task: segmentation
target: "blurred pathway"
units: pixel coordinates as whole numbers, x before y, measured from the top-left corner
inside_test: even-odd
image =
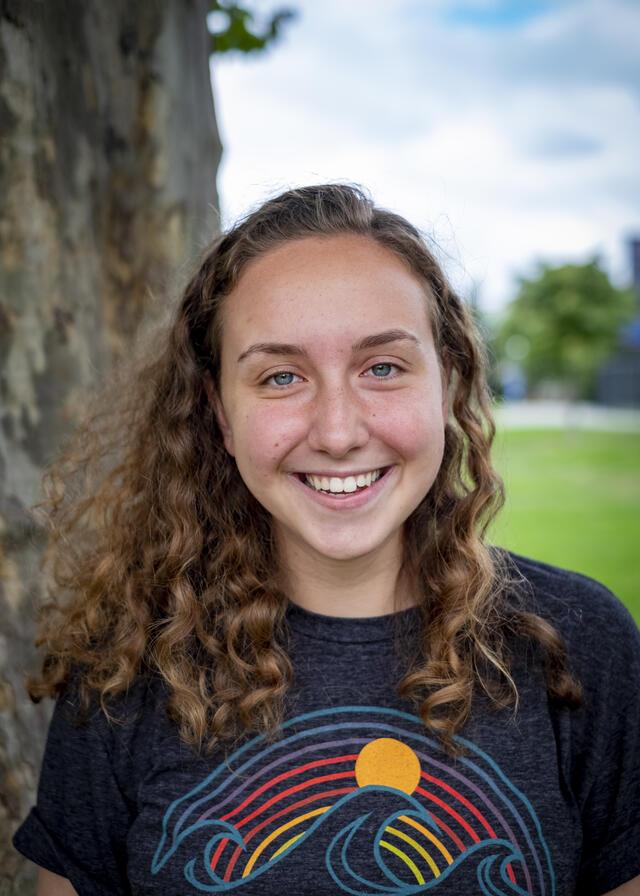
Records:
[[[494,411],[498,428],[542,428],[595,429],[623,432],[640,432],[640,409],[622,408],[611,408],[596,404],[553,401],[513,401],[494,406]]]

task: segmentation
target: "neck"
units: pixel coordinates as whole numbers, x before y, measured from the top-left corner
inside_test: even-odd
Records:
[[[281,547],[281,558],[284,571],[284,590],[292,602],[308,610],[325,615],[349,618],[381,616],[408,608],[416,603],[416,592],[410,585],[402,569],[402,553],[398,546],[377,550],[374,556],[366,556],[345,560],[314,556],[297,546],[289,544],[284,551]]]

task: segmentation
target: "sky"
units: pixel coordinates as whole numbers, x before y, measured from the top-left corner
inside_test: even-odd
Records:
[[[299,185],[332,181],[353,182],[365,187],[378,204],[404,215],[426,235],[456,289],[490,314],[499,313],[517,293],[518,277],[533,276],[539,263],[581,263],[598,254],[615,283],[626,285],[631,277],[628,237],[640,233],[640,0],[284,0],[245,0],[260,24],[269,12],[286,6],[297,11],[296,19],[287,23],[279,40],[265,54],[228,54],[212,58],[212,82],[217,118],[224,149],[218,179],[223,227],[282,190]]]

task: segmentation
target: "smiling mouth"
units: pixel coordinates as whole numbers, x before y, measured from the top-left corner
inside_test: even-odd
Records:
[[[379,468],[379,476],[370,483],[360,486],[357,484],[355,490],[352,486],[349,490],[333,491],[331,489],[317,488],[308,482],[306,473],[298,473],[294,474],[306,487],[313,492],[338,497],[353,495],[365,491],[380,481],[388,472],[391,468],[391,466]]]

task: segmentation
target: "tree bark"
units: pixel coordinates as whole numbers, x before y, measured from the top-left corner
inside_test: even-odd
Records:
[[[24,688],[24,675],[35,668],[34,611],[44,589],[37,570],[44,539],[28,509],[39,500],[40,473],[76,421],[79,394],[102,378],[126,351],[140,325],[159,314],[172,277],[217,230],[219,217],[215,178],[221,152],[210,85],[206,21],[207,3],[202,0],[0,0],[0,781],[0,894],[34,893],[34,870],[10,847],[10,837],[33,803],[51,705],[31,705]]]

